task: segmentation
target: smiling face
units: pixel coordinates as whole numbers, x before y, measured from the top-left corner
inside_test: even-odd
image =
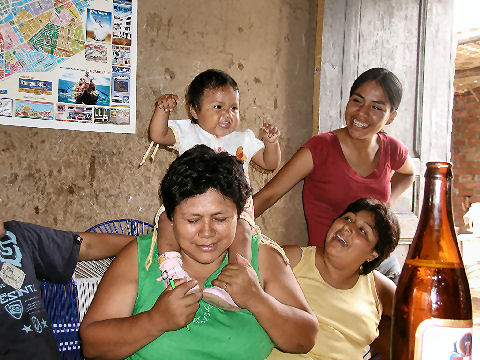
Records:
[[[237,222],[237,209],[235,203],[228,198],[224,197],[221,193],[213,189],[209,189],[204,193],[184,200],[175,208],[172,220],[174,234],[180,247],[184,262],[193,261],[194,263],[209,264],[216,264],[220,265],[229,246],[232,244],[235,234]]]
[[[349,263],[358,264],[358,267],[366,261],[373,261],[379,254],[374,250],[378,240],[378,235],[375,229],[375,217],[370,211],[362,210],[357,213],[348,212],[333,222],[327,234],[325,244],[325,252],[333,256],[338,256]]]
[[[200,127],[211,134],[220,137],[227,135],[236,130],[240,122],[239,113],[239,94],[238,90],[234,90],[231,86],[227,85],[227,86],[211,89],[205,89],[200,100],[200,109],[195,109],[190,106],[190,111],[193,117],[197,120]]]
[[[371,80],[365,82],[352,93],[346,106],[345,117],[348,132],[353,138],[362,139],[367,139],[371,138],[377,133],[382,130],[384,126],[390,124],[396,116],[397,112],[393,111],[390,103],[382,88],[377,82]]]

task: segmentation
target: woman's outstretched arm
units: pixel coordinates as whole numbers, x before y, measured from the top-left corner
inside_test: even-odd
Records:
[[[196,281],[180,282],[173,291],[169,286],[160,296],[151,310],[134,315],[132,314],[137,294],[138,278],[137,244],[134,240],[118,255],[103,277],[90,307],[80,327],[80,334],[84,356],[88,358],[113,359],[122,359],[129,356],[167,331],[180,328],[191,322],[197,309],[200,295],[198,293],[184,296],[187,291],[195,285]]]
[[[300,181],[304,179],[313,169],[313,160],[310,151],[306,148],[301,148],[293,156],[279,171],[262,189],[253,196],[255,212],[255,217],[262,215],[264,211],[271,207],[274,204],[289,191]]]

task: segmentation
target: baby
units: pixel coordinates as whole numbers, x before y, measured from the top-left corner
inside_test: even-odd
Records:
[[[245,174],[248,180],[248,165],[251,160],[263,169],[273,171],[278,167],[281,159],[281,153],[278,141],[279,131],[277,127],[269,123],[261,127],[262,141],[258,140],[251,130],[237,131],[240,122],[239,111],[239,91],[236,81],[223,71],[211,69],[198,74],[189,85],[186,96],[187,107],[190,114],[190,120],[169,120],[170,112],[174,110],[178,102],[178,96],[171,94],[162,95],[157,101],[156,108],[150,123],[149,134],[152,141],[158,144],[170,146],[181,154],[198,144],[205,144],[217,152],[225,151],[235,156],[243,162]],[[158,242],[159,264],[163,279],[167,282],[171,279],[190,278],[182,268],[182,261],[171,225],[164,213],[160,215],[163,207],[157,212],[156,231],[162,235]],[[229,249],[229,263],[235,263],[237,253],[251,262],[251,239],[254,223],[252,198],[250,198],[238,222],[235,238]],[[225,289],[214,287],[203,289],[203,298],[206,302],[226,310],[235,311],[240,310]],[[150,265],[150,256],[146,266]],[[146,154],[141,164],[146,160]]]

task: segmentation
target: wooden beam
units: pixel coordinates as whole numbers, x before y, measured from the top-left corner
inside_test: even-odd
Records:
[[[465,44],[473,42],[480,40],[480,30],[475,30],[477,31],[473,31],[466,34],[461,34],[459,35],[457,40],[459,45]]]
[[[476,95],[472,88],[469,88],[469,90],[475,99],[477,103],[478,101],[479,103],[479,99]]]
[[[455,73],[455,78],[457,79],[461,79],[466,77],[475,76],[479,76],[480,74],[480,66],[478,66],[476,67],[463,70],[456,70]]]
[[[315,52],[314,67],[314,81],[313,98],[312,135],[318,134],[319,130],[319,107],[320,85],[321,66],[322,50],[323,21],[324,13],[324,0],[317,0],[317,9],[316,32]]]

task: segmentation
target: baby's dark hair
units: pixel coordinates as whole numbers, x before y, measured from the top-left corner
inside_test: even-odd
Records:
[[[186,94],[186,102],[187,112],[190,113],[190,118],[194,123],[198,123],[198,121],[190,112],[190,107],[196,111],[200,111],[200,102],[205,90],[208,89],[213,89],[222,88],[226,86],[231,86],[234,91],[238,91],[238,86],[235,80],[229,75],[221,70],[213,69],[209,69],[197,75],[192,81],[188,87]]]
[[[400,81],[396,75],[387,69],[383,68],[372,68],[360,74],[354,82],[350,90],[350,96],[363,84],[368,81],[374,81],[382,88],[390,103],[392,112],[397,110],[400,104],[402,97],[403,90],[402,85]]]
[[[197,145],[186,151],[171,163],[162,181],[160,189],[163,202],[168,219],[172,220],[175,208],[184,200],[203,194],[210,189],[216,190],[224,196],[234,202],[237,209],[237,215],[240,215],[248,198],[252,193],[251,189],[246,179],[241,161],[235,157],[225,152],[221,152],[217,153],[210,148],[204,145]]]
[[[361,198],[349,204],[343,212],[338,218],[339,218],[349,212],[356,214],[362,210],[368,211],[374,215],[375,223],[375,230],[378,236],[378,240],[374,250],[378,253],[378,257],[369,262],[364,262],[361,267],[360,274],[364,275],[369,273],[375,269],[382,261],[388,257],[390,253],[394,250],[398,243],[400,235],[400,229],[397,217],[386,205],[385,203],[372,198]]]

